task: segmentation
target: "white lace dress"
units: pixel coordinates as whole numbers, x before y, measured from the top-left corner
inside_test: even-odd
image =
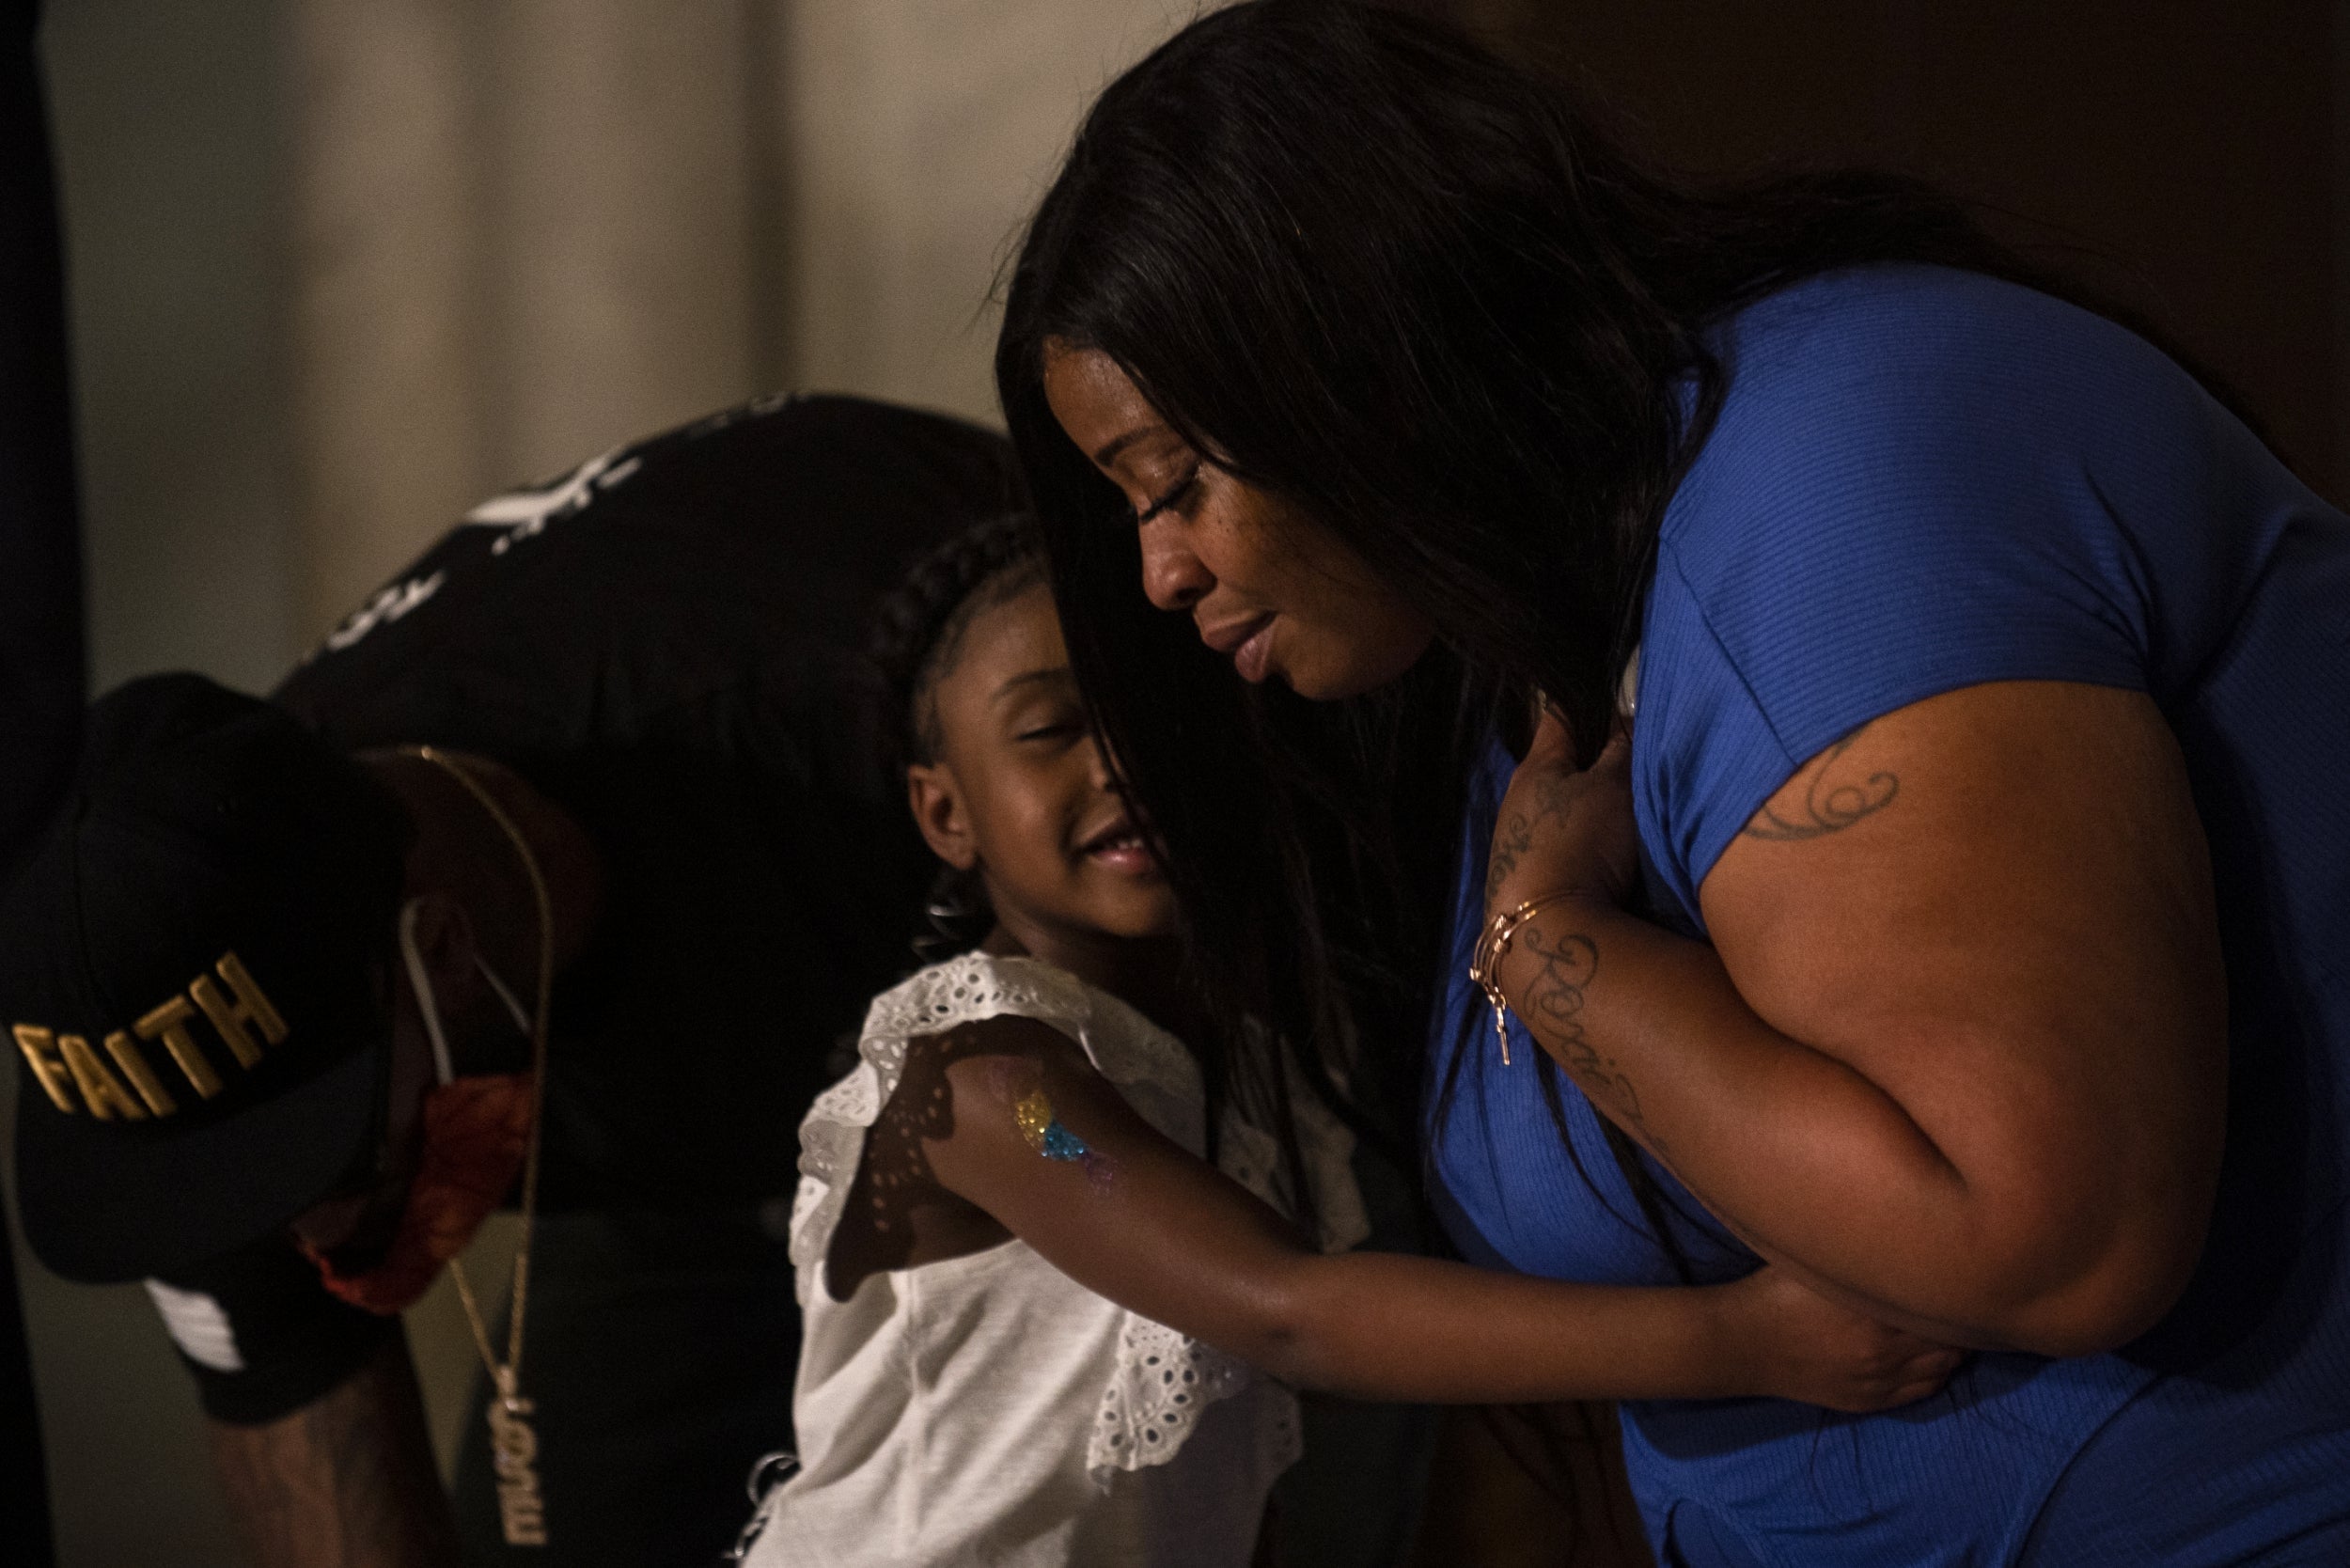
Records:
[[[1178,1042],[1123,1003],[1043,963],[971,954],[928,968],[877,999],[867,1016],[856,1070],[816,1100],[800,1131],[803,1150],[791,1239],[805,1332],[794,1399],[800,1468],[769,1495],[748,1561],[756,1565],[1136,1565],[1140,1568],[1239,1568],[1249,1561],[1269,1487],[1300,1452],[1297,1406],[1289,1389],[1253,1369],[1078,1286],[1017,1239],[966,1257],[869,1276],[846,1302],[830,1297],[823,1264],[871,1126],[900,1080],[907,1039],[1003,1013],[1035,1017],[1071,1035],[1145,1121],[1195,1153],[1204,1149],[1204,1097],[1196,1062]],[[1297,1117],[1326,1247],[1355,1246],[1368,1231],[1347,1162],[1352,1140],[1329,1115],[1301,1103]],[[1218,1147],[1225,1171],[1277,1204],[1274,1140],[1229,1117]]]

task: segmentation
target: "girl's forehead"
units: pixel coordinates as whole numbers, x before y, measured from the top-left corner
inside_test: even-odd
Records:
[[[1040,581],[998,602],[980,606],[964,627],[953,663],[941,683],[941,698],[951,705],[975,707],[994,702],[1007,691],[1034,682],[1041,673],[1068,674],[1068,657],[1049,588]]]

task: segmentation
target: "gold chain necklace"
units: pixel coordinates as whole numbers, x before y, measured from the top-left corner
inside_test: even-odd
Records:
[[[503,1534],[509,1545],[542,1546],[547,1544],[544,1504],[537,1471],[538,1441],[528,1419],[535,1407],[520,1391],[530,1255],[540,1160],[542,1114],[554,958],[553,908],[540,870],[521,831],[486,789],[449,756],[428,745],[403,748],[446,771],[474,797],[510,840],[529,881],[535,900],[540,939],[539,975],[530,1026],[532,1052],[531,1120],[522,1182],[520,1239],[512,1266],[507,1356],[502,1365],[496,1357],[484,1319],[460,1258],[451,1257],[447,1264],[474,1339],[495,1392],[488,1412]]]

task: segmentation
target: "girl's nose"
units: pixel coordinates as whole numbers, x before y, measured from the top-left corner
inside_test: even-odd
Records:
[[[1142,559],[1142,585],[1147,597],[1156,607],[1170,611],[1187,610],[1214,588],[1214,577],[1189,547],[1177,522],[1163,517],[1142,525],[1139,533]]]

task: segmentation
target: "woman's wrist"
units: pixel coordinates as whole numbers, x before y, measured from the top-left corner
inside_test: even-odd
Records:
[[[1703,1325],[1697,1331],[1712,1388],[1707,1397],[1731,1398],[1778,1397],[1783,1390],[1774,1386],[1770,1327],[1763,1320],[1768,1307],[1757,1275],[1738,1280],[1689,1290],[1686,1294],[1695,1298]]]
[[[1614,909],[1620,900],[1602,886],[1578,879],[1549,878],[1538,886],[1506,886],[1489,891],[1486,914],[1488,927],[1496,917],[1517,910],[1547,910],[1555,906],[1573,906],[1590,909]]]
[[[1768,1342],[1760,1324],[1756,1293],[1742,1281],[1724,1285],[1659,1288],[1644,1293],[1654,1298],[1644,1312],[1651,1340],[1660,1354],[1650,1388],[1625,1391],[1628,1398],[1710,1399],[1756,1397],[1772,1393],[1762,1353]]]
[[[1467,970],[1467,978],[1482,991],[1492,1014],[1502,1066],[1511,1065],[1507,1016],[1512,1008],[1500,978],[1502,966],[1521,933],[1526,933],[1542,911],[1568,902],[1576,895],[1570,890],[1542,895],[1512,904],[1500,900],[1480,930]]]
[[[1489,973],[1494,985],[1508,1005],[1531,1030],[1546,1018],[1559,1019],[1561,1006],[1579,1011],[1583,988],[1597,971],[1598,937],[1609,918],[1622,913],[1603,893],[1571,887],[1504,907],[1526,912],[1510,932],[1510,940],[1496,955]]]

